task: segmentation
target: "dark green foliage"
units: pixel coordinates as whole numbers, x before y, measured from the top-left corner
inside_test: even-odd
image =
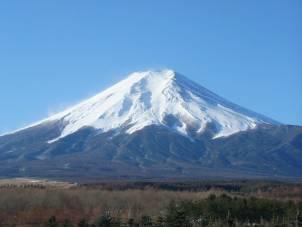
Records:
[[[73,225],[69,220],[65,220],[63,223],[63,227],[73,227]]]
[[[149,216],[142,216],[141,221],[141,226],[144,227],[151,227],[152,225],[152,218]]]
[[[108,214],[106,214],[104,215],[97,220],[96,225],[98,227],[109,227],[113,226],[113,221],[112,217]]]
[[[159,216],[155,222],[154,226],[157,227],[164,227],[165,220],[164,219],[162,216]]]
[[[166,218],[166,223],[165,223],[167,227],[187,227],[191,226],[191,225],[188,218],[189,216],[185,213],[187,213],[186,208],[185,206],[179,206],[175,203],[173,202],[169,205]]]
[[[127,223],[129,227],[134,227],[135,225],[135,223],[134,219],[130,218],[128,221],[128,223]]]
[[[193,220],[193,222],[208,224],[212,220],[222,220],[230,226],[234,226],[236,221],[242,223],[261,223],[262,221],[269,222],[274,221],[277,217],[280,219],[286,217],[294,219],[297,206],[293,203],[287,203],[265,199],[249,198],[239,198],[235,197],[233,198],[226,195],[222,195],[218,197],[212,194],[209,198],[195,202],[183,202],[179,204],[175,204],[171,207],[168,208],[167,222],[169,223],[178,220]]]
[[[59,223],[57,222],[56,217],[54,217],[54,216],[50,218],[47,223],[46,222],[44,226],[47,227],[59,227]]]
[[[82,219],[78,224],[78,227],[89,227],[89,224],[87,220],[86,219]]]

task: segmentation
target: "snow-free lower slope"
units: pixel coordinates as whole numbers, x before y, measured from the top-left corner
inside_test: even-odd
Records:
[[[164,70],[160,71],[149,71],[133,73],[124,80],[95,96],[63,112],[57,114],[37,124],[53,121],[63,121],[63,129],[60,136],[50,141],[53,142],[72,134],[85,126],[89,126],[104,132],[115,130],[119,133],[121,131],[131,134],[147,126],[154,125],[162,125],[183,135],[190,137],[190,133],[202,133],[210,123],[215,126],[215,134],[213,138],[226,137],[235,133],[255,128],[259,124],[265,123],[270,124],[275,122],[265,117],[247,110],[227,101],[222,98],[171,70]]]

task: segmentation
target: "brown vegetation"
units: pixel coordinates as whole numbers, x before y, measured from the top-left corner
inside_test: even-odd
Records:
[[[80,219],[84,217],[88,219],[93,219],[98,217],[105,212],[110,212],[112,216],[124,219],[133,218],[138,218],[144,215],[156,216],[160,214],[169,203],[171,201],[195,200],[208,197],[213,192],[219,194],[220,192],[209,191],[205,192],[183,192],[156,190],[154,189],[136,190],[113,191],[93,189],[77,189],[79,188],[65,190],[59,189],[16,188],[11,189],[0,189],[0,213],[1,211],[0,221],[4,222],[12,219],[24,222],[42,222],[46,220],[51,216],[55,216],[60,220],[67,218],[76,222]]]
[[[277,200],[291,200],[294,202],[302,201],[302,186],[298,184],[293,185],[289,184],[280,185],[276,184],[260,185],[250,190],[245,190],[250,187],[242,187],[237,191],[226,191],[213,186],[213,189],[201,190],[176,190],[166,190],[148,185],[141,189],[121,187],[118,183],[117,186],[104,188],[104,186],[100,187],[87,185],[83,186],[75,186],[66,188],[54,187],[39,187],[35,186],[9,187],[0,187],[0,223],[43,223],[52,216],[56,216],[57,220],[62,221],[66,219],[72,220],[74,224],[78,223],[83,217],[89,220],[94,220],[105,213],[110,213],[111,216],[125,220],[132,218],[136,220],[145,215],[156,217],[164,215],[165,210],[171,202],[196,201],[207,198],[211,194],[222,195],[224,192],[230,196],[245,197],[255,196],[259,198],[265,198]],[[117,187],[122,189],[114,189]]]

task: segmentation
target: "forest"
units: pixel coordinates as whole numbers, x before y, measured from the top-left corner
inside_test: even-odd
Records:
[[[47,186],[41,184],[0,185],[0,226],[30,226],[63,227],[134,226],[174,227],[225,226],[302,226],[302,185],[298,183],[248,181],[206,182],[129,182],[93,183],[74,185],[69,187]]]

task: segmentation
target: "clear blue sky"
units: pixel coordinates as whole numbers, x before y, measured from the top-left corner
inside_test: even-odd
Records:
[[[123,78],[125,74],[133,71],[152,68],[172,68],[226,98],[234,102],[266,115],[284,123],[302,125],[302,0],[255,0],[251,1],[233,0],[107,0],[54,0],[48,1],[34,0],[2,0],[0,4],[0,105],[1,111],[0,132],[11,130],[35,121],[104,89]]]

